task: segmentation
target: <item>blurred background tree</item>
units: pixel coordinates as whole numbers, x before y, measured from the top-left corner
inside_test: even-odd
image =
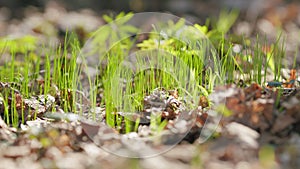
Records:
[[[251,18],[255,18],[259,15],[265,10],[273,6],[284,3],[291,3],[292,1],[297,2],[297,0],[230,0],[150,0],[105,0],[74,0],[70,1],[66,0],[0,0],[0,8],[5,7],[9,9],[11,17],[22,17],[24,14],[25,7],[31,6],[36,7],[40,9],[44,9],[47,4],[51,1],[57,2],[62,5],[68,10],[74,10],[84,8],[88,8],[98,12],[112,11],[117,12],[124,11],[126,12],[131,11],[135,12],[152,11],[160,11],[164,12],[168,11],[178,15],[182,15],[182,14],[195,16],[203,18],[207,18],[209,16],[216,15],[220,9],[227,8],[236,8],[241,10],[246,16]]]

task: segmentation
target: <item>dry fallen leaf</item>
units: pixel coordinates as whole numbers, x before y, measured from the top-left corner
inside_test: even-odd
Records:
[[[93,138],[96,134],[97,136],[97,134],[99,130],[100,126],[96,124],[88,122],[89,121],[81,121],[81,123],[80,123],[83,130],[86,135],[87,135],[91,138]]]
[[[272,133],[276,133],[281,131],[291,125],[295,122],[295,119],[292,117],[286,114],[282,114],[284,113],[280,114],[279,115],[275,121],[275,122],[271,130]]]

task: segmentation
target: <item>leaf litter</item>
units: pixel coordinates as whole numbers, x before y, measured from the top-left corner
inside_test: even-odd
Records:
[[[253,166],[260,165],[256,160],[257,154],[264,145],[269,143],[279,145],[286,142],[287,137],[295,141],[295,137],[299,131],[300,117],[298,112],[300,95],[299,90],[292,95],[283,97],[279,105],[276,105],[276,101],[278,90],[270,90],[257,84],[253,84],[244,88],[239,88],[235,85],[219,86],[216,90],[216,96],[226,97],[226,107],[230,110],[231,114],[223,117],[220,123],[219,135],[207,143],[210,148],[205,151],[210,158],[207,162],[205,155],[202,160],[210,166],[214,167],[218,164],[230,167],[232,163],[239,166],[241,161],[250,161],[254,160]],[[59,157],[76,159],[89,157],[90,150],[85,146],[113,146],[117,149],[126,149],[131,148],[141,150],[137,147],[143,147],[143,151],[148,151],[145,144],[140,145],[134,144],[128,144],[130,137],[145,137],[152,133],[148,126],[144,124],[140,126],[136,135],[128,133],[124,136],[120,136],[117,131],[106,126],[104,122],[98,123],[91,123],[88,120],[74,114],[58,113],[52,113],[51,116],[42,116],[33,121],[29,120],[26,123],[28,127],[22,131],[15,131],[10,127],[1,119],[1,159],[13,159],[29,157],[33,166],[35,160],[40,160],[39,167],[63,167],[65,164],[60,163]],[[183,146],[192,147],[196,148],[199,135],[207,117],[207,113],[203,112],[197,114],[196,122],[193,125],[191,130],[179,145],[171,151],[175,151]],[[161,155],[157,160],[169,165],[170,161],[177,159],[185,159],[184,163],[177,165],[185,165],[193,160],[190,158],[187,161],[186,156],[172,155]],[[87,161],[94,164],[100,163],[112,155],[98,147],[97,151],[103,152],[96,154],[97,158],[103,160],[88,160],[79,164],[77,166],[87,167]],[[158,144],[168,144],[172,140],[171,135],[166,134],[163,141]],[[169,123],[166,127],[172,126],[172,128],[177,125],[172,122],[174,118],[171,111],[169,119]],[[46,113],[44,102],[39,102],[37,97],[34,104],[40,104],[42,112]],[[280,152],[290,153],[290,148],[285,146],[279,146]],[[288,159],[280,153],[278,157],[281,161],[294,160],[290,155]],[[24,105],[33,108],[33,101],[27,101]],[[148,160],[141,161],[141,165],[148,165]],[[205,106],[207,104],[200,101],[199,105]],[[164,104],[168,105],[168,101],[165,97]],[[16,100],[22,101],[20,94]],[[84,155],[76,155],[76,152],[80,152]],[[45,96],[39,96],[41,101]],[[12,146],[6,147],[4,143]],[[55,101],[53,98],[51,104]],[[149,95],[145,99],[149,99]],[[184,127],[179,125],[180,128]]]

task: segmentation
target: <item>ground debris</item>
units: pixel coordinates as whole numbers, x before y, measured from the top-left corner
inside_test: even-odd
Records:
[[[204,109],[198,110],[195,123],[188,124],[188,118],[175,121],[169,120],[171,127],[165,132],[161,132],[161,140],[151,140],[147,137],[152,133],[148,125],[141,125],[138,132],[121,135],[114,129],[107,126],[102,122],[91,122],[87,119],[81,117],[75,120],[65,120],[65,118],[71,114],[64,114],[61,120],[51,121],[47,118],[43,119],[39,118],[34,121],[27,121],[27,126],[23,132],[18,133],[19,137],[14,139],[1,134],[2,140],[12,139],[6,143],[12,145],[5,148],[4,143],[0,142],[0,158],[3,163],[12,166],[12,168],[20,168],[26,158],[27,162],[26,165],[36,168],[86,168],[90,167],[98,168],[102,166],[106,168],[119,168],[126,164],[134,165],[143,168],[172,168],[176,167],[185,168],[189,168],[193,164],[197,169],[200,165],[209,168],[223,167],[232,168],[241,168],[245,167],[252,168],[265,168],[261,166],[268,165],[260,161],[259,153],[265,151],[264,145],[268,145],[271,143],[279,144],[287,141],[286,138],[289,138],[289,144],[285,144],[274,148],[274,154],[279,161],[283,166],[298,165],[299,152],[291,149],[298,149],[299,141],[297,132],[298,114],[295,109],[298,105],[298,94],[289,97],[281,103],[282,112],[278,112],[274,99],[275,92],[268,95],[264,93],[263,88],[259,88],[254,86],[243,89],[237,88],[233,85],[222,88],[223,90],[219,90],[226,95],[227,99],[226,105],[231,107],[230,102],[234,101],[236,108],[230,109],[232,114],[223,118],[220,123],[219,129],[216,136],[203,145],[199,145],[196,140],[209,115]],[[136,160],[115,156],[106,150],[114,150],[117,154],[141,156],[156,153],[155,148],[162,149],[173,141],[177,141],[178,135],[184,127],[188,127],[192,124],[191,129],[184,140],[168,152],[163,154],[159,154],[155,157]],[[0,126],[0,130],[14,134],[3,121]],[[240,106],[244,106],[247,110],[239,112]],[[278,166],[278,162],[274,161],[269,165]],[[190,135],[193,131],[199,134]],[[200,163],[194,162],[199,158]],[[265,123],[263,128],[261,122]],[[283,137],[284,132],[288,134]],[[258,117],[251,117],[256,114]],[[176,137],[173,137],[177,131]],[[222,98],[219,97],[221,103]]]
[[[287,130],[291,131],[293,130],[292,126],[299,123],[300,119],[296,110],[299,104],[299,99],[297,96],[299,93],[299,91],[295,89],[298,92],[294,95],[282,96],[283,97],[278,96],[278,90],[271,90],[261,87],[256,84],[252,84],[252,85],[243,89],[241,88],[236,88],[237,93],[230,96],[226,98],[226,106],[233,114],[223,120],[228,121],[235,121],[250,127],[260,132],[260,133],[271,132],[275,134],[275,135]],[[276,101],[279,97],[280,102]]]
[[[23,157],[29,155],[31,151],[29,146],[9,146],[11,147],[7,147],[4,151],[4,152],[3,156],[5,157],[12,158]]]

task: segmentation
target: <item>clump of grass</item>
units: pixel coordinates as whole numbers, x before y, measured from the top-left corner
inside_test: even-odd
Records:
[[[268,81],[267,76],[272,73],[274,81],[280,81],[281,76],[280,72],[283,67],[283,61],[285,57],[285,48],[280,35],[279,35],[277,40],[273,43],[268,42],[265,38],[260,38],[257,34],[257,38],[248,44],[242,44],[242,50],[238,53],[233,52],[233,47],[234,43],[226,46],[225,44],[231,43],[230,39],[226,39],[224,35],[220,42],[218,47],[218,51],[220,51],[221,63],[222,67],[221,70],[222,76],[226,78],[226,83],[235,83],[241,79],[248,83],[257,83],[263,85]],[[246,39],[243,36],[242,39]],[[246,43],[245,40],[242,42]]]
[[[4,111],[1,115],[7,123],[15,127],[20,125],[20,123],[25,123],[28,117],[35,119],[37,116],[35,111],[34,114],[30,114],[30,108],[26,106],[24,100],[39,95],[43,95],[47,98],[44,100],[46,103],[48,94],[57,98],[56,103],[63,108],[64,112],[76,112],[75,97],[74,93],[77,88],[76,83],[78,76],[78,72],[76,66],[76,61],[80,46],[74,35],[66,35],[64,49],[60,46],[49,50],[46,46],[41,46],[41,51],[35,46],[28,46],[18,43],[18,42],[23,40],[15,39],[5,39],[0,42],[3,46],[0,45],[2,53],[1,57],[10,56],[0,67],[0,80],[2,84],[1,89],[2,98],[1,103]],[[37,92],[35,88],[36,84],[39,87]],[[32,39],[25,35],[25,39]],[[59,87],[57,92],[54,86]]]
[[[156,27],[148,34],[149,38],[134,46],[134,41],[138,36],[133,39],[130,37],[124,38],[119,42],[114,44],[102,60],[106,61],[106,66],[101,68],[104,72],[97,82],[103,84],[104,92],[104,96],[101,104],[106,107],[106,122],[109,126],[118,128],[122,122],[122,117],[119,117],[119,111],[127,113],[135,113],[143,110],[143,98],[156,88],[177,89],[180,95],[188,99],[194,107],[187,107],[190,109],[195,109],[195,103],[197,103],[200,95],[211,93],[215,85],[221,83],[220,66],[218,60],[217,53],[212,51],[209,41],[199,34],[196,38],[194,33],[200,32],[193,26],[184,26],[184,20],[180,20],[176,23],[169,22],[174,28],[174,30],[169,27],[165,31],[160,24],[162,30],[158,30]],[[137,128],[135,122],[129,117],[124,116],[124,121],[127,133]],[[138,49],[138,51],[130,55],[131,49]],[[163,128],[160,126],[166,122],[161,121],[157,128]],[[133,43],[125,43],[129,40],[133,41]],[[179,32],[183,33],[178,36]],[[131,59],[135,60],[133,63]]]

